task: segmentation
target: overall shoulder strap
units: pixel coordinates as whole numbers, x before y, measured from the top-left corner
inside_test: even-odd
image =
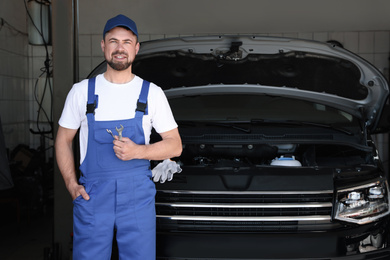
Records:
[[[86,109],[86,115],[88,116],[89,114],[94,115],[95,111],[95,110],[98,106],[98,97],[99,96],[95,95],[95,89],[96,77],[95,77],[88,79],[88,99]]]
[[[140,115],[148,115],[147,100],[149,90],[150,82],[144,80],[142,86],[141,92],[139,98],[137,102],[136,115],[136,117]]]

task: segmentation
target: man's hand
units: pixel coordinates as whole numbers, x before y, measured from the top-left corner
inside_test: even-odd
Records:
[[[57,135],[55,143],[55,147],[57,163],[64,180],[66,187],[72,198],[74,200],[81,195],[85,200],[89,200],[89,196],[86,192],[83,186],[78,184],[76,177],[75,165],[74,161],[74,157],[72,145],[73,140],[77,132],[77,129],[70,129],[59,126],[58,130]]]
[[[142,146],[135,143],[130,139],[126,137],[122,137],[122,139],[120,142],[118,136],[115,136],[115,140],[113,141],[114,145],[113,150],[114,148],[115,155],[121,160],[126,161],[134,159],[140,158],[142,154]]]
[[[159,133],[162,139],[155,143],[144,145],[140,145],[135,143],[127,137],[122,137],[121,142],[118,137],[119,136],[114,136],[115,140],[113,142],[114,146],[113,148],[116,156],[121,160],[127,161],[134,159],[159,160],[163,160],[180,156],[182,149],[182,145],[180,136],[177,128],[176,128],[166,132]]]
[[[81,195],[82,196],[84,200],[89,200],[90,198],[85,189],[84,186],[77,184],[67,188],[72,198],[72,200],[74,200]]]

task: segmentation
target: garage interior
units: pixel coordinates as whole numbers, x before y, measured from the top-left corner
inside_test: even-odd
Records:
[[[84,79],[103,59],[100,45],[102,30],[106,20],[120,13],[127,15],[136,21],[141,41],[182,36],[231,34],[279,36],[324,41],[336,41],[373,64],[389,79],[390,35],[390,2],[386,0],[367,1],[363,0],[327,1],[295,0],[243,0],[238,2],[233,0],[195,1],[167,0],[115,0],[111,1],[99,0],[21,0],[17,1],[1,1],[0,6],[0,155],[0,220],[0,259],[69,259],[71,250],[72,214],[72,202],[54,160],[53,142],[62,108],[67,94],[73,83]],[[389,171],[389,144],[387,133],[375,136],[385,168]]]

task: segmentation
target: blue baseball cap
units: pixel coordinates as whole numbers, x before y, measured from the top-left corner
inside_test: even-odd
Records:
[[[104,28],[103,33],[103,40],[104,38],[106,33],[112,29],[116,27],[125,27],[132,31],[137,37],[138,39],[138,35],[137,28],[135,22],[126,16],[121,14],[120,14],[108,20]]]

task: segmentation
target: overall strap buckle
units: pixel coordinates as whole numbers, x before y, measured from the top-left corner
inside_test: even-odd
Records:
[[[95,109],[97,108],[98,102],[98,97],[99,96],[95,95],[95,87],[96,77],[95,77],[88,79],[88,99],[86,107],[86,115],[91,114],[95,115]]]
[[[141,92],[139,98],[137,102],[137,105],[136,112],[141,112],[147,114],[147,99],[149,90],[150,82],[144,80],[142,86]]]

